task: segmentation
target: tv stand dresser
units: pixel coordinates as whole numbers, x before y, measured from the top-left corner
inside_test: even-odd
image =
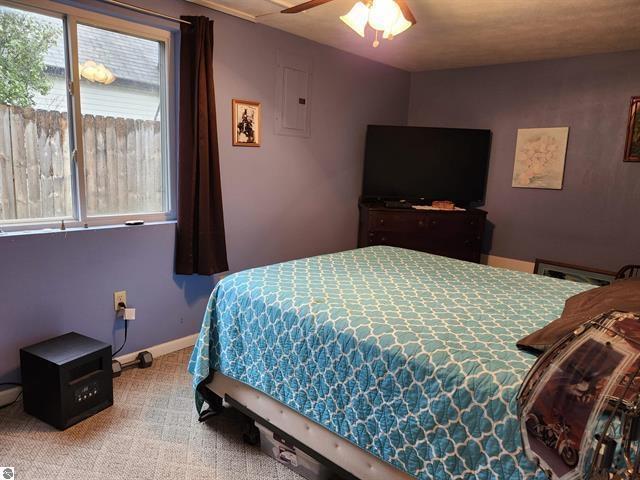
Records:
[[[386,208],[382,202],[377,203],[359,202],[359,230],[358,247],[378,245],[387,245],[411,249],[478,263],[480,259],[482,242],[487,212],[477,209],[470,209],[463,211],[419,210],[411,208],[405,209],[396,209]]]

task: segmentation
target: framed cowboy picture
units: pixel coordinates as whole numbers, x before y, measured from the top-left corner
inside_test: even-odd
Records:
[[[232,99],[232,118],[233,146],[259,147],[261,138],[261,119],[260,110],[261,106],[259,102],[244,100]]]
[[[631,102],[628,127],[624,161],[631,162],[640,162],[640,96],[632,97]]]

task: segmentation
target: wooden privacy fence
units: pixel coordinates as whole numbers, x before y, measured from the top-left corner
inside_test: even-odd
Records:
[[[37,111],[0,105],[0,220],[62,216],[70,214],[72,197],[71,192],[69,152],[69,140],[66,114],[52,111]]]
[[[0,105],[0,220],[59,217],[72,215],[73,195],[67,114],[55,111],[38,110]],[[90,215],[103,215],[125,213],[158,212],[163,210],[163,175],[160,122],[89,115],[83,115],[83,134],[87,209]]]

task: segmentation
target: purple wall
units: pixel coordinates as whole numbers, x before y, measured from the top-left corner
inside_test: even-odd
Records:
[[[493,131],[492,153],[485,209],[494,227],[491,242],[486,248],[491,254],[530,261],[541,258],[615,270],[625,263],[640,263],[640,225],[638,214],[640,206],[640,164],[622,163],[630,96],[640,95],[640,51],[558,60],[412,74],[408,125],[448,127],[488,128]],[[561,191],[511,188],[517,128],[570,126],[565,171],[564,187]]]
[[[121,321],[116,327],[113,306],[113,291],[123,289],[128,291],[128,303],[138,308],[136,320],[131,323],[126,351],[131,351],[194,333],[213,285],[213,278],[174,276],[172,272],[175,224],[96,229],[17,236],[0,237],[0,263],[2,267],[0,278],[2,301],[0,344],[0,379],[7,381],[18,378],[18,349],[31,343],[74,330],[120,346],[123,336]]]
[[[215,18],[215,73],[226,233],[230,266],[233,271],[299,257],[354,248],[357,234],[357,200],[360,190],[365,127],[368,123],[402,124],[406,123],[410,74],[275,30],[257,25],[177,0],[136,2],[172,15],[207,15]],[[0,301],[0,382],[18,379],[19,347],[73,330],[119,345],[122,333],[120,324],[114,331],[113,290],[127,289],[129,303],[138,308],[136,321],[131,324],[127,352],[197,332],[213,282],[213,278],[173,276],[174,224],[127,228],[112,228],[73,232],[0,237]],[[276,69],[276,53],[278,49],[305,55],[313,60],[311,139],[278,136],[273,133]],[[263,139],[261,148],[231,147],[231,98],[260,100],[263,105]],[[68,3],[116,13],[122,17],[156,24],[156,20],[94,2]]]
[[[640,225],[636,220],[640,197],[640,164],[623,164],[622,157],[629,97],[640,94],[640,51],[555,61],[411,74],[385,66],[269,28],[253,24],[177,0],[137,0],[138,4],[173,14],[204,14],[215,18],[215,69],[225,221],[230,264],[233,271],[288,259],[352,248],[356,246],[357,216],[356,202],[360,189],[365,127],[368,123],[405,124],[440,126],[490,128],[494,134],[486,208],[494,228],[490,253],[525,260],[542,257],[609,268],[640,259]],[[130,303],[138,308],[137,319],[131,326],[127,352],[197,332],[213,278],[173,276],[174,224],[0,237],[0,381],[18,379],[18,348],[73,329],[119,345],[122,325],[115,329],[112,296],[113,290],[127,289]],[[560,191],[511,189],[511,178],[517,128],[568,125],[570,130],[564,189]],[[313,61],[311,139],[280,136],[273,134],[276,53],[278,49],[310,56]],[[231,98],[257,99],[263,103],[263,147],[256,149],[231,147]],[[67,2],[156,25],[159,21],[93,1]]]

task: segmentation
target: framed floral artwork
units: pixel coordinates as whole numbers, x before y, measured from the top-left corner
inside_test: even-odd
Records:
[[[640,96],[632,97],[629,115],[628,127],[624,161],[631,162],[640,162]]]
[[[569,128],[564,126],[554,128],[539,128],[519,129],[517,135],[514,169],[512,183],[512,187],[523,188],[562,189]]]
[[[244,100],[232,99],[232,118],[233,146],[259,147],[261,138],[261,119],[260,110],[261,106],[259,102]]]

